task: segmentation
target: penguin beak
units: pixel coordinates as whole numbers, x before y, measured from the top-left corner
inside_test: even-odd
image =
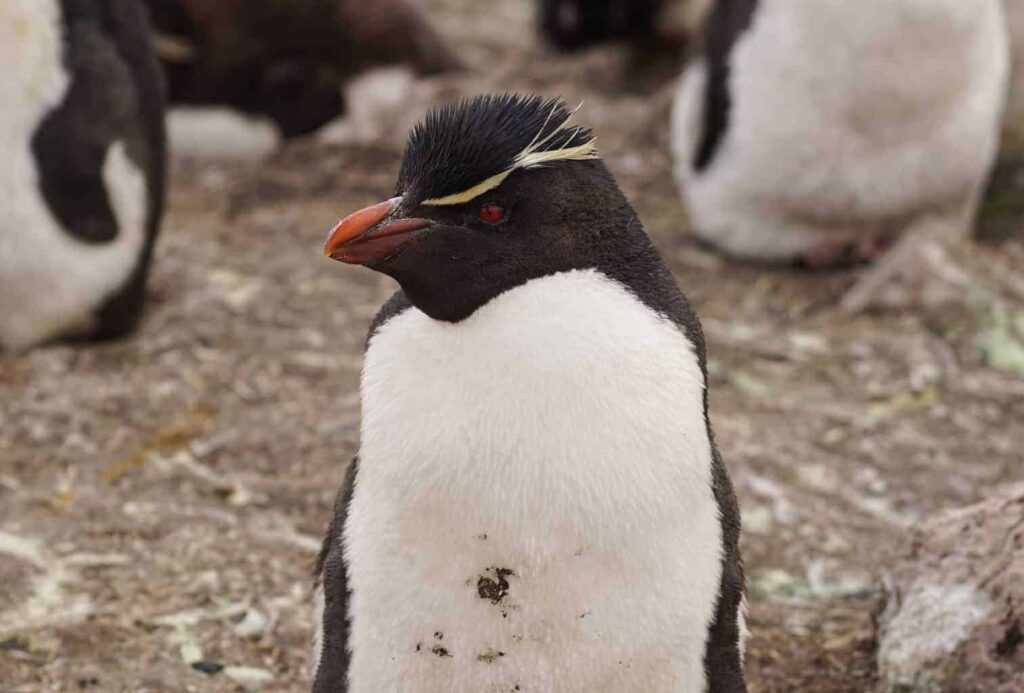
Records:
[[[427,230],[432,224],[431,220],[415,218],[388,218],[399,207],[402,197],[396,197],[358,211],[346,217],[334,227],[327,240],[324,251],[326,256],[344,263],[369,265],[389,257]]]

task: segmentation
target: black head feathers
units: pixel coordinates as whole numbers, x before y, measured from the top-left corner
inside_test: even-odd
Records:
[[[566,125],[572,113],[560,99],[505,94],[480,96],[433,110],[411,131],[399,176],[397,192],[413,204],[444,205],[462,204],[499,185],[515,170],[529,168],[560,160],[580,160],[598,158],[590,129]]]

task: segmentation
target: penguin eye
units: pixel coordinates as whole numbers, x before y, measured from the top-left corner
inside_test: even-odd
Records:
[[[482,206],[478,213],[478,218],[482,221],[488,224],[495,224],[503,220],[505,216],[505,210],[501,205],[490,203]]]

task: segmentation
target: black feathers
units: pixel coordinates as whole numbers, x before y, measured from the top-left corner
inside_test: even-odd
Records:
[[[322,587],[324,602],[321,626],[321,641],[318,666],[314,672],[313,693],[346,693],[348,689],[348,672],[351,648],[349,641],[350,625],[349,603],[351,591],[347,565],[344,555],[344,532],[358,475],[359,455],[358,450],[346,470],[341,488],[336,497],[334,514],[315,565],[315,585]]]
[[[697,172],[702,171],[710,165],[727,130],[732,100],[729,92],[731,54],[740,37],[749,29],[759,0],[719,0],[711,11],[705,28],[706,56],[708,74],[704,101],[702,135],[692,166]]]
[[[411,131],[399,176],[397,192],[406,196],[407,203],[418,204],[425,200],[442,198],[466,191],[495,176],[521,165],[523,155],[529,151],[548,152],[587,144],[594,140],[590,129],[578,127],[563,127],[572,113],[561,100],[510,94],[480,96],[433,110]]]

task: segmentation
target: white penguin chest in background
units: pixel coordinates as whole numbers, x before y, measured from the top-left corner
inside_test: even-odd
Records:
[[[62,16],[58,0],[1,0],[0,11],[0,139],[5,159],[0,164],[0,348],[20,349],[88,323],[91,311],[123,283],[134,267],[143,243],[147,200],[144,174],[127,157],[124,144],[119,141],[107,149],[102,176],[119,229],[118,238],[107,244],[87,244],[68,234],[52,214],[39,189],[39,175],[31,146],[33,136],[48,113],[60,105],[73,79],[63,64]]]
[[[722,538],[711,478],[711,452],[703,412],[704,379],[691,344],[673,323],[656,315],[620,285],[592,269],[537,278],[498,297],[459,324],[441,323],[412,308],[387,322],[370,341],[363,376],[363,417],[359,472],[344,538],[352,588],[351,679],[354,691],[599,691],[704,691],[703,655],[719,587]]]
[[[976,175],[943,165],[947,157],[969,169],[991,159],[1006,81],[1007,49],[1000,0],[863,0],[857,3],[811,0],[762,0],[750,31],[741,37],[731,58],[735,71],[730,83],[734,106],[730,147],[722,155],[741,152],[748,162],[770,162],[782,152],[795,149],[777,166],[768,166],[772,178],[814,190],[814,200],[839,216],[863,196],[870,213],[886,201],[901,207],[908,198],[949,196],[962,187],[974,187]],[[814,168],[811,175],[805,171],[816,162],[831,169],[842,184],[828,180],[828,174]]]
[[[698,60],[683,74],[672,127],[678,170],[697,235],[746,258],[785,259],[828,238],[846,240],[900,231],[920,217],[938,216],[963,231],[996,150],[1007,75],[1007,44],[1001,0],[758,0],[749,29],[741,33],[729,56],[727,127],[708,167],[697,172],[693,164],[703,127],[707,62]]]

